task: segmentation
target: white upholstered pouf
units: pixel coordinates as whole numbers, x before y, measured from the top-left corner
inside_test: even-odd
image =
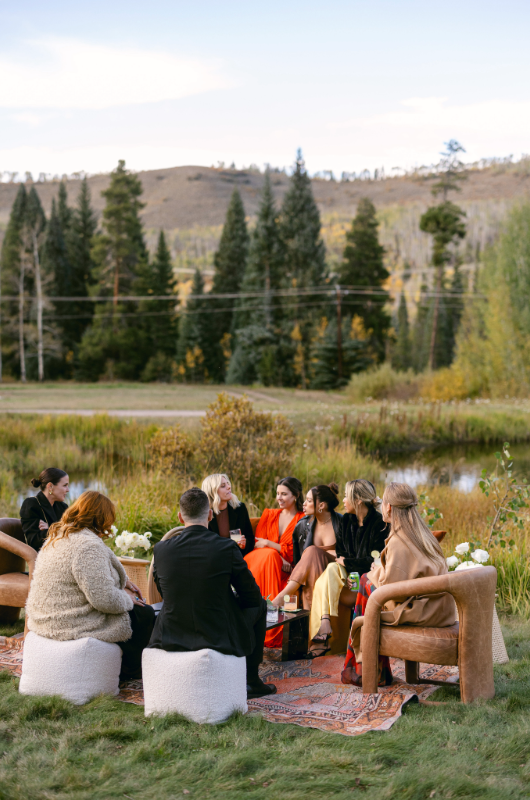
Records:
[[[142,667],[145,709],[145,715],[177,713],[194,722],[216,724],[224,721],[235,711],[247,712],[246,679],[246,659],[227,655],[208,649],[191,652],[168,652],[163,650],[146,648],[142,655]]]
[[[119,691],[119,678],[122,654],[121,648],[116,644],[104,642],[90,637],[75,640],[59,641],[44,638],[30,631],[25,638],[23,656],[22,673],[19,686],[20,693],[31,695],[59,695],[76,704],[83,704],[99,694],[117,695]]]

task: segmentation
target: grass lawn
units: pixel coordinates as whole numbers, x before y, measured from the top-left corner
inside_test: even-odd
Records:
[[[161,800],[184,797],[304,800],[309,797],[334,797],[411,798],[529,798],[530,786],[530,623],[511,618],[502,621],[511,663],[495,667],[497,696],[493,701],[463,707],[455,689],[441,689],[433,698],[446,704],[439,706],[411,706],[389,732],[367,734],[355,738],[264,722],[258,717],[235,717],[223,725],[212,727],[196,725],[175,717],[144,720],[143,709],[103,697],[79,708],[57,698],[24,698],[17,693],[17,680],[0,672],[0,799],[5,800],[34,800],[38,798]]]

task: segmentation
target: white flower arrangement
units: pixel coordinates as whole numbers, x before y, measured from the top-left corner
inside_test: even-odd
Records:
[[[472,560],[462,560],[456,555],[452,555],[446,559],[447,566],[449,570],[458,571],[479,567],[488,561],[490,557],[488,552],[479,548],[470,553],[470,546],[468,542],[464,542],[459,544],[455,547],[455,551],[459,556],[463,556],[469,554]]]
[[[130,532],[125,530],[117,536],[118,532],[114,525],[112,532],[115,537],[114,542],[115,547],[121,556],[129,556],[134,555],[135,548],[141,548],[147,552],[152,546],[150,539],[152,535],[150,531],[140,535],[136,532]]]

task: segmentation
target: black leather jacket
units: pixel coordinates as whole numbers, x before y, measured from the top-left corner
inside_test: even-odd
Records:
[[[313,545],[313,537],[316,524],[316,518],[312,516],[304,516],[297,524],[293,532],[293,565],[296,565],[300,560],[303,550],[312,545]],[[331,520],[335,534],[336,540],[340,539],[342,531],[342,524],[343,516],[335,511],[331,511]]]

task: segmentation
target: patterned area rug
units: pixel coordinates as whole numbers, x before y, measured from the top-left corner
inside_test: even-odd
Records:
[[[341,684],[340,675],[344,661],[344,656],[325,656],[315,660],[279,661],[281,651],[266,650],[265,659],[259,670],[263,681],[277,685],[277,694],[264,698],[249,701],[249,712],[261,714],[265,720],[275,723],[288,723],[351,736],[378,730],[388,730],[399,718],[406,703],[423,701],[437,690],[437,686],[428,684],[410,685],[405,683],[404,664],[401,660],[391,659],[394,682],[390,687],[381,687],[377,694],[364,695],[361,689]],[[6,638],[0,637],[0,670],[6,670],[15,676],[20,676],[22,666],[23,642],[21,637]],[[458,681],[458,668],[421,664],[420,672],[422,679]],[[119,700],[138,705],[144,704],[142,680],[120,684]]]

